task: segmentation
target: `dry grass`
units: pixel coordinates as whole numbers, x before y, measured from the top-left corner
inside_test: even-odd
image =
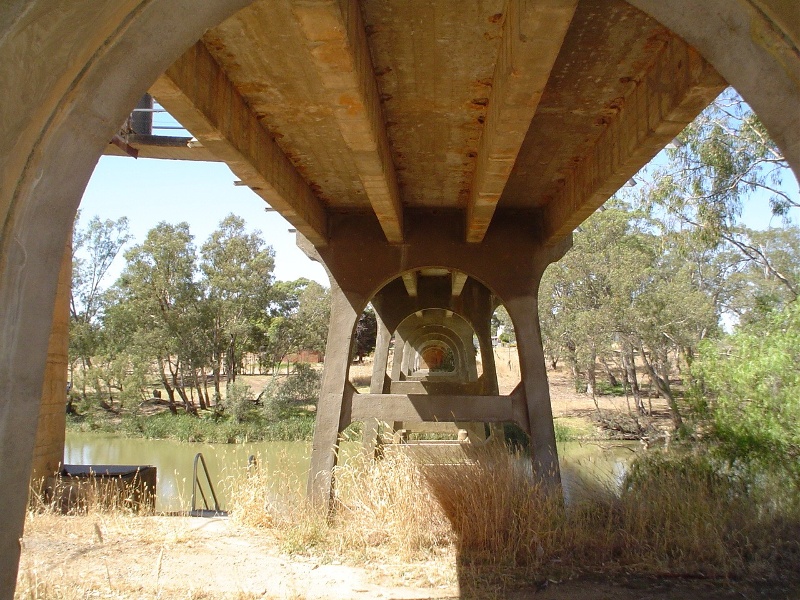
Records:
[[[500,575],[508,571],[527,578],[565,578],[583,573],[612,574],[620,572],[654,575],[781,580],[800,569],[800,514],[795,501],[788,499],[781,507],[776,498],[794,494],[786,486],[770,491],[758,483],[719,470],[702,457],[663,458],[658,454],[642,461],[629,477],[620,493],[600,483],[585,485],[582,495],[565,507],[559,495],[548,494],[533,482],[519,458],[492,448],[479,453],[472,464],[439,466],[425,470],[427,481],[453,526],[461,569],[491,570]]]
[[[45,513],[59,513],[67,515],[94,514],[107,514],[111,515],[132,514],[150,515],[154,513],[155,496],[147,492],[147,485],[135,476],[131,481],[113,477],[109,478],[103,477],[67,478],[58,476],[32,482],[29,503],[30,511]]]
[[[377,556],[384,552],[402,560],[428,559],[440,549],[450,546],[453,539],[449,523],[433,498],[420,470],[412,460],[404,455],[394,455],[389,459],[373,463],[357,455],[335,470],[336,491],[335,498],[336,509],[333,516],[309,504],[295,478],[268,476],[265,471],[254,469],[244,478],[230,480],[229,497],[234,498],[230,507],[231,518],[242,525],[273,528],[282,540],[285,550],[295,553],[321,552],[330,555],[363,559],[368,555]]]
[[[620,491],[607,484],[591,482],[565,507],[559,494],[548,494],[531,480],[529,462],[498,447],[485,447],[449,464],[416,463],[402,452],[387,453],[384,459],[373,463],[357,457],[335,470],[336,490],[334,516],[310,506],[303,497],[300,482],[255,468],[227,480],[231,522],[250,539],[268,531],[286,552],[327,563],[342,561],[362,565],[379,565],[395,579],[426,578],[425,586],[452,585],[457,579],[463,594],[522,581],[565,578],[583,574],[602,575],[628,574],[796,581],[800,567],[800,501],[789,484],[762,475],[755,478],[725,471],[701,456],[666,457],[654,454],[634,467]],[[150,543],[155,550],[198,543],[183,519],[143,519],[126,510],[110,510],[101,502],[88,507],[80,533],[52,507],[38,505],[30,511],[26,529],[51,532],[88,547],[123,538],[130,544]],[[104,588],[102,574],[77,586],[63,586],[56,577],[44,575],[44,567],[24,570],[20,577],[18,598],[143,597],[141,589],[159,590],[160,565],[138,590],[114,588],[110,575]],[[250,598],[245,593],[231,594],[228,598]]]
[[[653,458],[646,460],[632,473],[621,492],[602,482],[586,482],[579,496],[566,507],[559,494],[550,494],[533,483],[527,461],[500,449],[487,447],[456,463],[420,466],[402,453],[393,453],[375,464],[357,460],[336,469],[336,513],[332,519],[308,506],[297,491],[291,496],[253,491],[238,494],[244,503],[232,513],[245,524],[274,527],[288,552],[314,553],[365,561],[391,556],[407,560],[433,560],[455,552],[461,574],[492,572],[494,576],[560,578],[586,573],[600,574],[629,573],[676,576],[783,578],[788,573],[800,573],[800,513],[795,502],[777,502],[787,488],[776,491],[716,470],[705,459],[691,456],[678,459]],[[248,482],[264,490],[256,474]]]

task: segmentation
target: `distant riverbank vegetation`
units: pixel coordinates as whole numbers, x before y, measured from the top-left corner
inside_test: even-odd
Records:
[[[292,366],[290,375],[240,376],[237,381],[223,388],[223,396],[218,403],[204,410],[186,411],[182,405],[170,412],[168,401],[154,397],[127,407],[119,403],[99,405],[90,394],[86,400],[76,399],[72,405],[72,414],[68,415],[67,427],[70,431],[115,433],[119,435],[191,442],[236,443],[259,441],[310,441],[313,433],[316,404],[319,392],[320,371],[317,367],[302,363]]]
[[[243,219],[230,214],[198,249],[187,223],[155,225],[142,243],[133,245],[124,252],[125,265],[116,281],[106,288],[103,282],[115,257],[131,242],[126,219],[102,221],[96,217],[74,232],[69,359],[70,387],[67,408],[70,429],[113,431],[121,434],[195,441],[310,440],[320,377],[319,364],[325,348],[330,302],[328,289],[310,280],[274,281],[274,252],[257,231],[247,231]],[[375,316],[369,309],[362,315],[356,337],[359,356],[368,353],[375,344]]]

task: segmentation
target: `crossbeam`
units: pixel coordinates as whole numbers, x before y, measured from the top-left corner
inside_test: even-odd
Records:
[[[451,275],[452,279],[452,296],[455,297],[460,296],[466,282],[468,275],[460,271],[453,271]]]
[[[477,243],[483,240],[537,108],[576,8],[577,0],[540,0],[533,2],[522,0],[511,0],[508,4],[499,56],[495,68],[485,125],[480,141],[476,168],[467,209],[467,241]]]
[[[300,232],[317,246],[327,243],[327,213],[324,206],[263,126],[202,43],[198,42],[176,61],[151,87],[150,92],[158,99],[159,103],[212,153],[227,164],[231,170],[257,194],[278,211]]]
[[[349,422],[373,419],[386,422],[401,421],[405,423],[434,422],[515,422],[526,431],[528,430],[526,401],[519,387],[509,396],[401,394],[353,394],[345,409],[349,410]]]
[[[402,274],[402,280],[407,292],[410,297],[416,297],[418,292],[418,275],[417,271],[410,271]]]

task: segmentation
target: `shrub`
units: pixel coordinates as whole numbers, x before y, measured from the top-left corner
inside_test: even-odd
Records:
[[[794,303],[785,310],[774,314],[761,323],[744,327],[721,341],[708,341],[700,346],[700,355],[691,369],[697,382],[692,394],[706,434],[717,443],[718,449],[729,462],[754,462],[773,468],[781,468],[800,476],[800,468],[797,459],[800,455],[800,314],[800,303]]]
[[[227,412],[235,421],[240,423],[246,421],[254,406],[255,398],[251,387],[243,382],[235,382],[228,383],[226,397],[224,404]]]
[[[289,414],[290,405],[316,403],[320,392],[321,374],[310,365],[298,362],[295,373],[282,380],[275,378],[270,382],[261,394],[264,417],[269,421],[274,421],[286,418]]]
[[[316,403],[320,393],[321,377],[321,373],[308,364],[302,363],[295,364],[295,373],[287,378],[280,387],[280,394],[287,402],[302,403]]]

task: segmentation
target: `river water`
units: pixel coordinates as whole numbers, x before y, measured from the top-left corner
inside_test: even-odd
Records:
[[[105,434],[75,433],[67,432],[64,463],[70,465],[154,465],[158,474],[156,510],[165,512],[188,510],[191,504],[193,463],[196,454],[202,452],[224,509],[226,500],[224,480],[241,475],[248,465],[249,457],[258,456],[259,469],[285,477],[288,473],[299,487],[303,486],[310,462],[311,442],[263,442],[240,444],[207,444],[119,437]],[[639,443],[616,442],[591,443],[568,442],[559,444],[559,457],[565,494],[568,500],[598,480],[612,486],[620,483],[630,461],[634,456]],[[347,444],[342,450],[344,458],[358,451],[357,444]]]

